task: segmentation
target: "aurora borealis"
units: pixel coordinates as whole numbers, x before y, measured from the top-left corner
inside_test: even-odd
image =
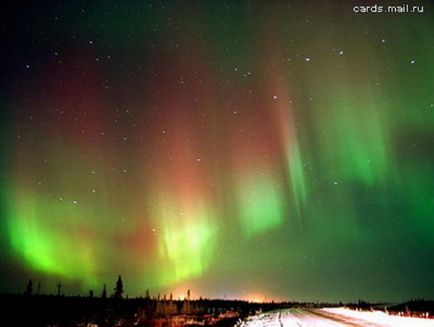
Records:
[[[98,294],[104,282],[110,287],[121,273],[129,296],[143,295],[146,290],[182,296],[188,287],[197,296],[256,299],[351,300],[359,299],[393,301],[434,296],[434,7],[426,0],[423,13],[368,14],[354,13],[352,1],[202,1],[198,2],[138,1],[79,1],[5,5],[8,16],[1,23],[2,46],[0,176],[1,292],[16,292],[23,289],[28,278],[42,282],[42,292],[53,293],[59,280],[68,294],[86,294],[91,287]]]

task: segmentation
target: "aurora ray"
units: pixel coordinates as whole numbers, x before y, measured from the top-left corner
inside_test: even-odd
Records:
[[[100,288],[122,273],[128,295],[142,295],[148,287],[153,293],[190,288],[195,294],[211,297],[243,297],[247,294],[270,298],[310,300],[352,300],[360,298],[390,301],[433,296],[434,168],[434,67],[432,3],[424,2],[425,13],[398,15],[356,14],[348,1],[311,4],[300,1],[253,2],[205,1],[200,3],[160,2],[72,1],[52,6],[42,3],[8,9],[11,19],[3,24],[5,39],[1,92],[0,201],[2,258],[0,291],[15,292],[31,277],[47,286],[58,280],[71,288],[65,292],[77,293]]]

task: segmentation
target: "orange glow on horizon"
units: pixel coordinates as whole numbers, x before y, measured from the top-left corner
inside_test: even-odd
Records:
[[[244,300],[253,303],[260,303],[273,302],[271,301],[277,302],[280,300],[266,295],[262,293],[249,293],[241,297],[241,300]]]

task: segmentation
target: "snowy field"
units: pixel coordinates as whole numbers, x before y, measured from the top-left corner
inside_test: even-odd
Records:
[[[434,327],[434,319],[413,318],[388,315],[386,313],[378,311],[371,312],[363,311],[357,311],[341,308],[310,309],[304,308],[292,308],[260,314],[249,318],[238,324],[238,327],[273,326],[279,327],[288,326],[296,326],[300,327],[309,326],[321,327],[342,326],[359,326],[382,327],[386,326],[391,327],[427,327],[429,326]]]

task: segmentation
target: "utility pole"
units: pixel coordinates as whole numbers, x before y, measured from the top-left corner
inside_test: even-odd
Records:
[[[61,296],[61,290],[62,286],[60,282],[59,282],[57,286],[57,296]]]

